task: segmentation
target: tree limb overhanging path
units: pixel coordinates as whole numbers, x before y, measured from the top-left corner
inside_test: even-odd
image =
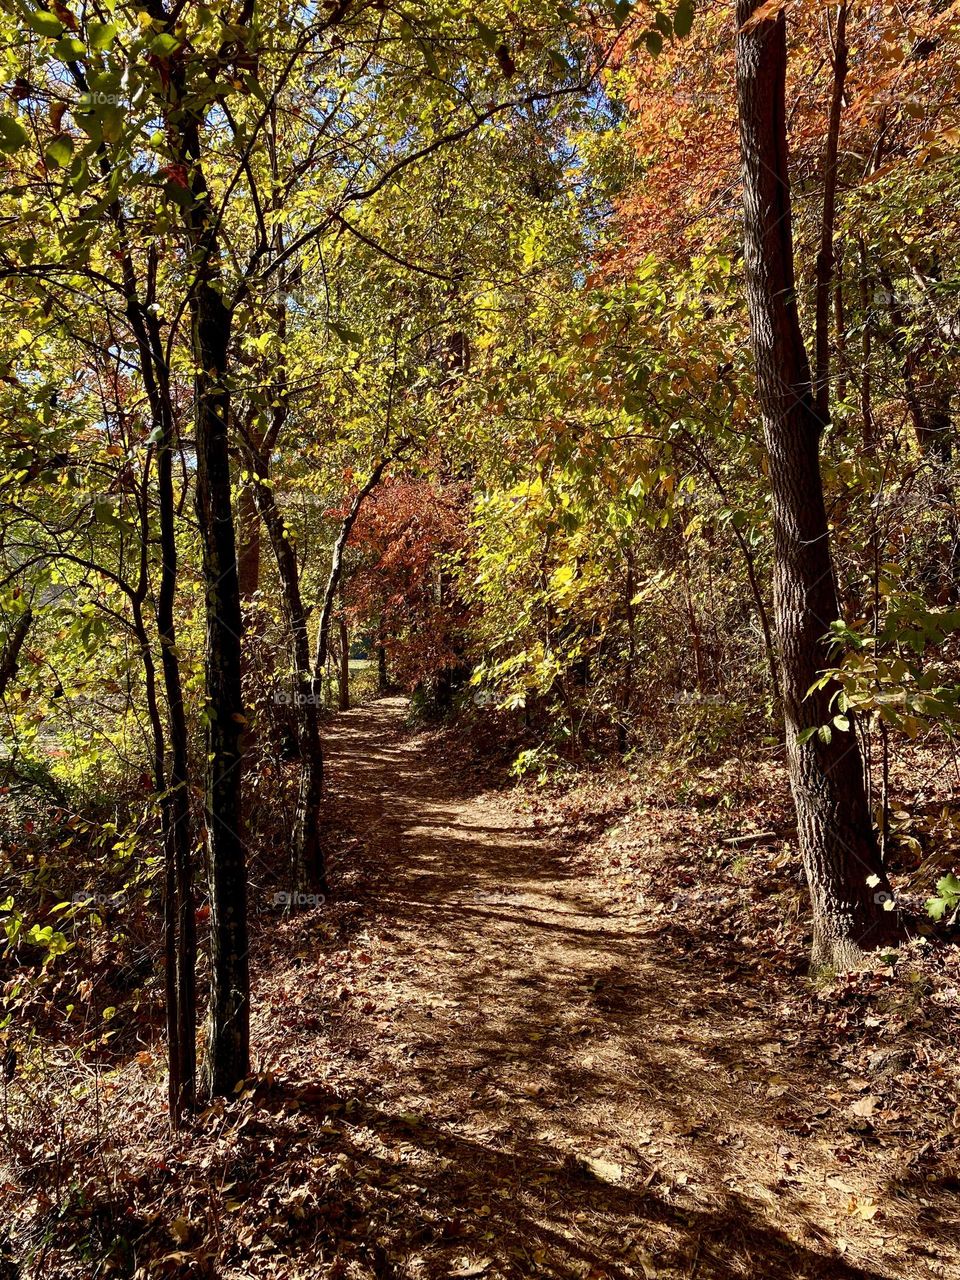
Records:
[[[378,1276],[794,1277],[882,1280],[954,1275],[955,1248],[904,1209],[885,1208],[881,1225],[850,1209],[877,1194],[877,1166],[840,1164],[804,1120],[824,1104],[829,1065],[817,1076],[776,1039],[777,1030],[745,988],[713,991],[709,960],[664,955],[662,919],[622,905],[572,848],[559,846],[501,794],[478,792],[441,752],[435,735],[415,736],[405,729],[406,700],[392,697],[337,717],[325,730],[330,783],[372,870],[349,939],[321,958],[309,952],[259,978],[256,1002],[271,1025],[257,1035],[267,1062],[282,1078],[313,1082],[300,1091],[305,1144],[326,1143],[335,1171],[303,1192],[338,1220]],[[302,1016],[297,989],[315,982],[314,1016]]]

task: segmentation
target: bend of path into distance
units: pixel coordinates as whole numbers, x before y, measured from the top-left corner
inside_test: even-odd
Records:
[[[442,736],[410,731],[405,698],[386,698],[335,717],[324,730],[329,784],[374,867],[358,946],[363,996],[355,1015],[346,1010],[322,1046],[336,1090],[359,1100],[349,1130],[354,1168],[390,1167],[388,1207],[368,1196],[370,1237],[385,1241],[383,1270],[397,1276],[737,1277],[886,1280],[960,1275],[954,1250],[892,1205],[877,1223],[863,1220],[848,1207],[877,1190],[801,1124],[784,1129],[784,1107],[816,1108],[823,1084],[776,1041],[777,1029],[742,989],[701,994],[704,976],[694,952],[684,960],[658,946],[664,920],[617,901],[614,886],[593,872],[586,857],[537,828],[509,794],[485,792],[443,755]],[[771,1051],[782,1086],[771,1091]]]

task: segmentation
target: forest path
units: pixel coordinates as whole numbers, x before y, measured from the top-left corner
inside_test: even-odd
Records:
[[[480,793],[442,757],[437,737],[405,731],[406,700],[394,697],[337,716],[324,732],[330,784],[374,868],[372,889],[349,947],[326,962],[343,984],[323,1031],[287,1048],[349,1103],[343,1128],[350,1218],[369,1241],[371,1268],[376,1277],[494,1276],[845,1278],[867,1280],[952,1274],[910,1252],[905,1239],[849,1208],[858,1178],[783,1120],[793,1096],[807,1108],[820,1102],[817,1079],[795,1077],[772,1028],[742,990],[703,990],[695,954],[685,969],[657,954],[663,921],[620,909],[607,886],[578,870],[569,849],[558,848],[502,795]]]

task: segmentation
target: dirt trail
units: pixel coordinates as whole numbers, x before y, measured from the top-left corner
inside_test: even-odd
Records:
[[[405,701],[387,699],[336,718],[326,733],[330,783],[376,868],[361,930],[330,964],[343,972],[342,1006],[322,1029],[291,1046],[302,1070],[319,1075],[350,1103],[343,1128],[350,1220],[369,1240],[371,1268],[379,1276],[788,1277],[915,1278],[956,1275],[940,1250],[913,1243],[895,1203],[873,1221],[849,1207],[869,1202],[869,1189],[856,1168],[839,1168],[817,1137],[789,1131],[792,1103],[816,1106],[817,1081],[795,1075],[788,1051],[741,991],[703,990],[695,954],[685,970],[657,955],[663,921],[620,910],[606,886],[585,876],[568,850],[557,850],[502,796],[478,794],[442,757],[433,736],[417,738],[404,731]],[[948,1227],[925,1227],[926,1245]]]

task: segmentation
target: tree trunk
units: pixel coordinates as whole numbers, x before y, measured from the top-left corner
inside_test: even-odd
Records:
[[[0,656],[0,697],[4,692],[16,674],[20,653],[33,620],[32,608],[28,606],[15,621],[9,633]]]
[[[860,397],[860,404],[864,447],[869,452],[875,451],[877,443],[877,430],[873,410],[872,387],[872,351],[873,331],[871,291],[872,279],[868,276],[866,254],[862,236],[859,241],[860,293],[861,310],[863,314],[862,329],[862,363]]]
[[[343,560],[346,544],[364,501],[378,484],[392,457],[386,454],[375,466],[368,480],[359,488],[352,501],[334,544],[330,569],[322,603],[313,663],[314,692],[318,699],[322,696],[322,677],[326,662],[329,643],[329,630],[336,594],[341,582],[343,570]]]
[[[192,351],[195,367],[196,513],[201,534],[206,613],[205,679],[206,759],[205,800],[210,918],[211,981],[204,1070],[204,1089],[209,1096],[230,1094],[249,1071],[249,985],[246,852],[242,832],[242,785],[244,717],[241,680],[242,622],[228,446],[229,393],[226,382],[232,315],[223,298],[219,270],[220,247],[201,160],[200,120],[187,104],[182,65],[177,64],[170,81],[173,100],[167,126],[173,154],[186,170],[191,199],[180,207],[189,242],[194,276],[190,297]]]
[[[956,497],[951,475],[954,428],[951,412],[953,385],[943,370],[937,368],[937,351],[933,340],[928,340],[921,349],[911,349],[907,341],[908,326],[889,272],[883,270],[882,279],[892,324],[892,346],[903,361],[904,394],[919,450],[930,478],[932,495],[943,516],[947,535],[942,547],[939,566],[931,562],[924,576],[929,587],[936,590],[942,603],[957,599],[957,566],[960,559],[960,524],[957,517]],[[930,368],[924,369],[924,355]]]
[[[241,613],[227,444],[228,395],[222,380],[226,368],[230,321],[220,293],[202,270],[192,301],[196,380],[197,515],[203,541],[203,565],[206,594],[206,639],[205,672],[207,739],[206,803],[208,872],[210,885],[211,989],[205,1082],[210,1095],[228,1094],[249,1071],[249,994],[246,855],[242,834],[242,735],[245,727],[241,687]]]
[[[238,569],[239,587],[242,603],[247,605],[259,587],[260,575],[260,526],[256,500],[249,486],[245,485],[239,491],[237,505],[238,540],[239,544],[238,559]]]
[[[152,732],[154,758],[153,765],[155,790],[159,800],[164,863],[163,924],[165,1016],[168,1047],[168,1114],[172,1128],[178,1128],[183,1106],[184,1087],[183,1058],[180,1041],[179,992],[177,977],[177,888],[173,814],[166,774],[166,740],[158,698],[155,663],[143,617],[142,590],[133,592],[130,599],[134,632],[140,647],[147,712]],[[147,532],[144,526],[143,565],[146,560]],[[141,587],[145,587],[145,576],[141,575]]]
[[[157,603],[157,618],[170,733],[171,755],[168,797],[173,884],[176,906],[176,979],[179,1091],[174,1100],[174,1124],[178,1124],[181,1113],[194,1107],[196,1088],[196,928],[193,896],[192,833],[189,792],[188,732],[184,707],[174,611],[177,582],[177,552],[175,522],[175,503],[172,468],[173,425],[168,386],[163,385],[164,417],[157,458],[161,559],[161,577]]]
[[[159,437],[157,444],[157,489],[161,562],[156,617],[167,706],[171,757],[169,775],[164,788],[163,827],[166,873],[167,985],[170,1017],[176,1021],[175,1032],[169,1031],[170,1088],[169,1096],[171,1124],[178,1128],[183,1112],[194,1108],[196,1098],[196,928],[193,896],[192,833],[189,792],[188,732],[184,707],[174,610],[177,584],[176,506],[173,483],[173,455],[176,427],[167,360],[157,315],[147,307],[139,307],[131,263],[127,273],[128,311],[141,356],[143,377]]]
[[[345,618],[341,615],[338,621],[338,633],[340,653],[340,669],[338,685],[339,695],[338,710],[345,711],[350,709],[349,668],[349,636]]]
[[[865,798],[861,759],[855,733],[820,727],[831,725],[835,684],[806,695],[832,659],[826,637],[838,611],[820,469],[819,446],[823,420],[817,410],[796,304],[785,108],[786,32],[784,12],[750,21],[761,0],[738,0],[736,66],[743,172],[747,289],[758,392],[769,462],[774,528],[774,591],[781,662],[787,753],[802,855],[811,894],[813,917],[813,969],[860,967],[868,951],[897,937],[895,915],[883,910],[883,895],[890,894]]]
[[[844,0],[839,6],[834,43],[833,60],[834,73],[823,166],[823,206],[821,224],[821,240],[816,266],[816,305],[815,338],[816,370],[814,396],[819,419],[825,424],[829,419],[830,365],[829,324],[831,287],[835,266],[834,243],[838,149],[848,57],[846,37],[847,6]]]
[[[313,687],[306,611],[302,599],[296,554],[292,543],[284,534],[284,523],[271,485],[261,484],[263,459],[253,457],[250,464],[256,473],[255,490],[257,505],[272,547],[280,579],[284,610],[291,636],[294,672],[293,689],[300,773],[292,855],[292,878],[294,895],[326,893],[327,889],[320,833],[320,805],[322,796],[323,762],[319,725],[319,698]]]

